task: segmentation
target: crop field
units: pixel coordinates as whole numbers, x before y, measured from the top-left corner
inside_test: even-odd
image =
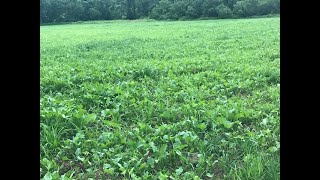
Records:
[[[280,17],[222,20],[170,21],[137,20],[133,21],[97,21],[60,25],[40,26],[40,108],[40,179],[47,179],[177,179],[187,179],[273,180],[280,179]]]

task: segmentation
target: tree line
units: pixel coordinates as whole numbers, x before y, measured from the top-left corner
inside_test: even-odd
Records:
[[[237,18],[255,16],[273,14],[280,14],[280,0],[40,0],[40,23],[68,22],[94,20],[135,19],[143,18],[162,19],[171,19],[180,20],[187,19],[208,18],[212,17],[221,18]]]

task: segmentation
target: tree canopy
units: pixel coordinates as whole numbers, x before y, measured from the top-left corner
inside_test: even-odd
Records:
[[[271,14],[280,14],[280,0],[40,0],[40,23],[67,22],[79,21],[96,20],[131,19],[147,18],[160,19],[194,19],[204,17],[231,18],[246,17]]]

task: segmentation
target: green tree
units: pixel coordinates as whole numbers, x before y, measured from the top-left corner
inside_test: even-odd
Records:
[[[127,19],[131,20],[136,18],[136,14],[135,9],[136,11],[135,4],[135,0],[127,0]]]
[[[203,0],[201,6],[202,11],[202,15],[206,17],[214,17],[218,16],[215,9],[216,9],[216,7],[222,2],[219,0]]]
[[[231,9],[227,6],[223,4],[220,4],[220,5],[216,7],[216,11],[218,15],[219,18],[228,18],[232,17],[233,14],[232,13]]]
[[[99,20],[122,19],[133,19],[149,17],[156,19],[195,19],[201,17],[218,17],[222,18],[239,17],[245,17],[257,15],[263,15],[275,13],[280,13],[280,0],[40,0],[40,23],[65,22],[74,21]]]
[[[239,1],[234,5],[233,12],[234,14],[239,17],[244,17],[246,16],[245,9],[245,5],[244,1]]]
[[[187,18],[191,19],[199,17],[199,14],[193,6],[188,6],[187,9],[186,14]]]
[[[136,3],[136,9],[137,17],[145,17],[149,16],[149,15],[154,7],[155,7],[158,2],[158,0],[137,0],[135,1]]]
[[[246,16],[250,16],[257,15],[258,11],[258,0],[244,0],[244,8],[245,14]]]
[[[188,3],[189,5],[188,1],[182,0],[177,0],[172,3],[171,4],[169,12],[169,18],[174,19],[178,19],[185,16],[186,14]]]
[[[158,19],[165,19],[169,18],[167,16],[168,12],[169,14],[171,2],[168,1],[170,0],[160,0],[158,4],[153,8],[151,14],[150,13],[151,18]]]

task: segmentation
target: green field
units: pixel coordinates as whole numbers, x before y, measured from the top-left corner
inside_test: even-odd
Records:
[[[41,108],[40,121],[40,177],[46,179],[187,179],[218,179],[269,180],[280,179],[280,17],[269,18],[191,21],[149,21],[145,20],[127,21],[102,21],[40,27],[41,78],[40,89],[40,104]]]

